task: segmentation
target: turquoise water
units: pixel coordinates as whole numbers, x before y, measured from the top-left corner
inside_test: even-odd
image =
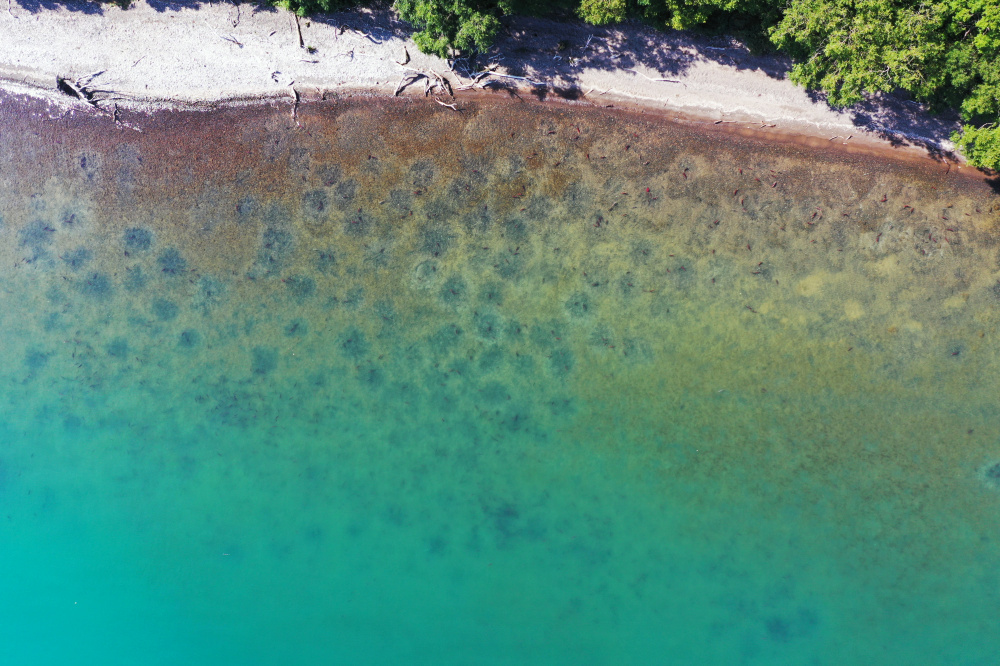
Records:
[[[462,113],[394,100],[305,107],[294,120],[281,108],[139,118],[142,133],[82,118],[49,119],[29,104],[4,101],[0,145],[0,656],[4,663],[149,664],[587,664],[666,663],[746,664],[994,663],[1000,643],[1000,488],[997,224],[1000,202],[988,188],[936,170],[750,142],[611,112],[480,101]]]

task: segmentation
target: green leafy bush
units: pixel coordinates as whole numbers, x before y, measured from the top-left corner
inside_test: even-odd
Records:
[[[464,51],[484,51],[490,47],[500,26],[498,15],[503,11],[499,4],[488,2],[470,2],[466,0],[396,0],[394,6],[401,18],[419,28],[413,39],[421,51],[447,58]]]
[[[626,0],[582,0],[578,10],[579,16],[589,23],[596,25],[603,25],[620,22],[628,18],[629,8]]]
[[[305,16],[318,13],[341,11],[362,4],[366,4],[360,0],[266,0],[267,3],[293,12],[300,16]]]
[[[970,125],[964,125],[962,131],[952,136],[952,140],[958,145],[970,164],[994,170],[1000,170],[1000,128],[994,124],[977,128]]]
[[[942,0],[917,4],[906,0],[792,0],[770,35],[775,44],[795,58],[791,80],[810,88],[824,90],[833,105],[845,106],[861,100],[864,93],[904,89],[936,109],[959,108],[965,121],[962,132],[953,137],[972,165],[1000,170],[1000,135],[995,124],[1000,120],[1000,0]]]

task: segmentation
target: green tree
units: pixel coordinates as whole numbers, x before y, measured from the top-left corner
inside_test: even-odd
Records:
[[[300,16],[324,12],[331,12],[343,10],[364,3],[360,0],[266,0],[271,4],[293,12]]]
[[[842,107],[860,101],[865,93],[906,90],[935,109],[959,107],[966,124],[953,138],[973,165],[1000,170],[1000,131],[996,125],[1000,115],[1000,0],[945,0],[917,3],[906,0],[792,0],[778,24],[770,31],[774,44],[795,58],[791,79],[802,86],[825,91],[831,104]]]
[[[952,0],[951,5],[957,25],[964,29],[961,36],[949,53],[949,69],[955,89],[963,92],[960,106],[965,123],[961,132],[952,137],[971,164],[1000,171],[1000,0]]]
[[[413,24],[419,30],[414,35],[414,40],[421,52],[433,54],[446,58],[463,51],[484,51],[490,47],[500,26],[498,17],[505,7],[494,2],[480,2],[465,0],[396,0],[394,6],[401,18]]]

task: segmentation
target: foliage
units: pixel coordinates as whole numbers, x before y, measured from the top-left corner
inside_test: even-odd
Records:
[[[1000,128],[995,124],[977,128],[971,125],[963,125],[963,131],[952,136],[952,140],[959,146],[969,163],[994,170],[1000,170]]]
[[[357,5],[362,4],[361,0],[264,0],[267,4],[271,4],[293,12],[300,16],[325,12],[331,12],[340,11]]]
[[[579,16],[589,23],[596,25],[604,25],[624,21],[628,16],[630,9],[626,0],[582,0],[578,10]]]
[[[575,6],[575,0],[396,0],[394,6],[401,18],[419,28],[413,39],[421,51],[447,58],[463,52],[485,51],[491,46],[500,27],[500,16],[515,14],[544,15],[570,10]]]
[[[888,92],[900,88],[913,91],[917,97],[926,98],[941,86],[942,65],[947,53],[947,35],[948,19],[940,6],[922,5],[915,7],[910,2],[887,0],[793,0],[779,23],[772,31],[772,39],[778,47],[792,55],[797,61],[792,70],[792,80],[807,87],[827,91],[829,103],[844,107],[861,100],[865,92]]]
[[[412,23],[419,30],[414,35],[414,41],[422,52],[435,54],[444,58],[452,57],[456,52],[469,51],[485,51],[491,45],[500,26],[498,15],[501,11],[500,4],[462,0],[396,0],[394,6],[402,19]]]
[[[916,4],[907,0],[792,0],[779,23],[770,31],[773,42],[796,59],[791,80],[808,87],[825,91],[831,104],[845,106],[861,100],[865,93],[905,90],[937,109],[958,107],[966,123],[955,139],[973,165],[1000,169],[1000,133],[995,122],[1000,118],[1000,0],[941,0]]]

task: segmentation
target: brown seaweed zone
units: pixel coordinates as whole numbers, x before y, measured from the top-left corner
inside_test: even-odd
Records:
[[[209,109],[209,113],[220,120],[220,130],[228,123],[244,124],[254,118],[286,112],[289,116],[289,127],[294,126],[299,113],[307,114],[301,120],[327,114],[332,106],[341,109],[360,106],[373,108],[373,117],[389,118],[402,109],[408,120],[425,120],[439,112],[457,112],[461,120],[483,113],[510,114],[513,107],[522,110],[534,105],[558,114],[566,111],[587,116],[591,121],[601,116],[642,124],[651,123],[686,127],[693,134],[723,135],[749,141],[748,150],[759,150],[763,144],[810,148],[825,157],[840,154],[873,157],[925,167],[930,177],[956,173],[974,180],[991,180],[997,177],[960,164],[941,153],[886,147],[881,142],[867,141],[861,136],[851,136],[852,141],[842,141],[784,131],[765,123],[715,121],[674,111],[664,111],[622,101],[602,106],[579,102],[579,96],[570,91],[531,91],[529,97],[521,97],[515,89],[500,89],[492,92],[466,92],[457,103],[443,104],[433,98],[424,99],[366,95],[344,96],[335,101],[318,100],[287,102],[272,101]],[[206,111],[163,111],[150,114],[118,110],[114,113],[88,111],[90,107],[83,107],[76,113],[56,112],[45,102],[24,96],[0,93],[0,115],[6,128],[31,126],[31,121],[59,119],[70,123],[75,133],[83,133],[91,123],[98,132],[91,138],[114,143],[105,137],[110,127],[142,132],[154,130],[159,137],[179,124],[190,126],[193,117],[205,117]],[[87,103],[89,96],[80,82],[59,78],[60,90]],[[820,157],[808,151],[800,157]]]
[[[875,226],[885,217],[879,207],[892,206],[903,211],[920,210],[922,198],[970,209],[962,214],[963,231],[990,231],[1000,218],[1000,200],[989,177],[928,160],[895,159],[904,153],[856,152],[789,135],[777,139],[734,126],[675,122],[648,112],[553,104],[486,94],[463,100],[458,111],[435,104],[433,99],[353,98],[299,105],[294,119],[284,104],[220,109],[209,112],[159,112],[148,116],[128,116],[128,126],[117,125],[115,119],[85,112],[52,116],[42,102],[7,97],[0,106],[0,124],[6,129],[0,155],[21,183],[40,183],[53,175],[88,180],[89,194],[108,219],[135,219],[140,212],[156,217],[158,225],[189,224],[172,219],[170,212],[142,211],[143,202],[166,197],[182,207],[215,205],[207,218],[217,233],[224,232],[218,223],[237,218],[256,202],[282,199],[290,173],[305,174],[311,163],[341,165],[362,175],[355,178],[360,191],[372,192],[371,200],[358,203],[386,207],[383,201],[405,213],[411,201],[438,194],[442,214],[463,207],[449,204],[446,197],[422,187],[417,177],[407,193],[376,192],[379,181],[389,180],[424,157],[450,181],[491,179],[490,214],[505,214],[532,206],[538,198],[572,196],[573,185],[584,171],[609,180],[640,181],[651,174],[670,177],[681,195],[686,188],[719,203],[741,201],[741,208],[764,196],[760,191],[769,187],[769,197],[823,198],[824,215]],[[644,196],[648,204],[658,196],[652,184],[639,192],[622,192],[620,202],[609,202],[608,223]],[[500,179],[483,172],[499,168],[490,160],[519,156],[521,168],[505,164],[508,172]],[[194,200],[213,187],[214,202]],[[326,203],[312,202],[320,216]],[[364,210],[354,222],[365,227]],[[932,216],[947,221],[947,211]],[[748,176],[738,182],[727,175]]]

